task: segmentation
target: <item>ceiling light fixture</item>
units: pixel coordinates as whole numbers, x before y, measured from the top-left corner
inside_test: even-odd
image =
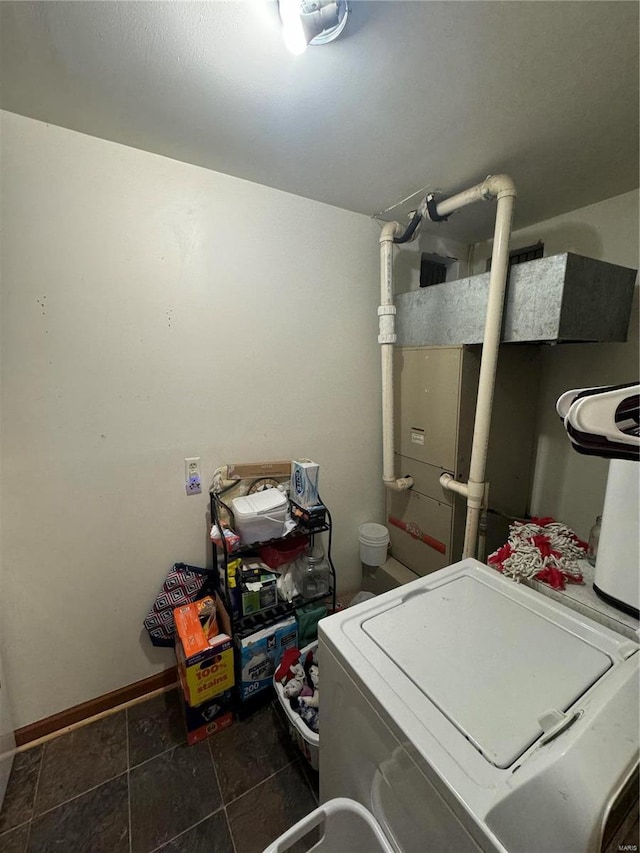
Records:
[[[345,27],[349,11],[346,0],[279,0],[279,9],[282,22],[284,41],[289,50],[296,55],[302,54],[308,45],[326,44],[339,36]]]

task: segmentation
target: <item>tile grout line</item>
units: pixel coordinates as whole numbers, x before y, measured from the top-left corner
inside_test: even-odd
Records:
[[[24,827],[31,822],[31,819],[26,819],[20,823],[0,831],[0,840],[4,836],[13,831]]]
[[[211,739],[207,737],[208,750],[212,764],[218,790],[220,794],[220,798],[223,808],[225,805],[224,798],[215,760],[212,752],[211,745]]]
[[[27,834],[25,842],[25,851],[28,850],[30,843],[30,839],[33,821],[36,815],[35,814],[36,803],[44,760],[45,746],[43,745],[40,758],[32,805],[32,814],[28,826]]]
[[[226,807],[226,805],[223,809],[227,826],[228,831],[234,853],[237,853],[237,849],[234,836],[232,830],[229,818]]]
[[[303,775],[311,792],[312,796],[318,806],[319,804],[319,793],[317,794],[306,771],[307,768],[309,768],[315,773],[319,773],[319,771],[315,771],[307,760],[305,756],[301,753],[301,757],[302,771]]]
[[[186,828],[176,835],[163,842],[157,847],[152,849],[149,853],[156,853],[193,829],[224,809],[224,803],[220,786],[216,765],[211,750],[211,741],[207,737],[207,747],[219,792],[220,794],[220,806],[216,809],[195,823]],[[163,755],[172,749],[177,749],[177,744],[169,749],[158,755]],[[142,762],[143,764],[154,759],[148,759],[147,762]],[[137,768],[142,765],[136,765]]]
[[[38,768],[38,772],[36,780],[32,805],[32,820],[35,815],[35,810],[41,775],[43,763],[44,763],[45,747],[43,746],[41,754]]]
[[[156,853],[175,841],[223,810],[223,806],[220,807],[176,835],[168,839],[158,846],[152,849],[149,853]]]
[[[131,810],[130,772],[130,752],[128,708],[125,708],[125,715],[126,739],[127,763],[127,793],[128,815],[128,843],[129,853],[132,853],[132,833]]]
[[[182,742],[172,745],[166,749],[136,764],[129,767],[129,770],[133,770],[138,768],[148,763],[161,756],[165,755],[169,752],[179,747],[186,745],[186,741],[182,741]]]
[[[225,809],[247,794],[253,791],[258,787],[274,777],[276,775],[296,763],[299,759],[295,759],[290,761],[282,767],[245,791],[225,804]]]
[[[234,853],[237,853],[237,850],[229,818],[226,807],[215,760],[211,746],[211,738],[208,738],[208,747],[220,795],[225,819],[229,835]]]
[[[47,809],[38,815],[34,815],[33,819],[42,817],[61,807],[70,803],[89,793],[94,791],[106,784],[127,774],[128,770],[126,770],[97,784],[68,799],[61,802]]]

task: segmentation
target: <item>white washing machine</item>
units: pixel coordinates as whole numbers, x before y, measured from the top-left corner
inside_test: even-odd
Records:
[[[319,638],[322,704],[320,724],[320,799],[351,797],[373,813],[390,841],[403,853],[464,853],[477,850],[516,853],[597,853],[611,824],[637,797],[639,745],[638,718],[638,644],[531,590],[510,581],[475,560],[468,559],[320,621]]]

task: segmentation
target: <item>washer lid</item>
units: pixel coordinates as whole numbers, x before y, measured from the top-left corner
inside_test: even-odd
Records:
[[[613,664],[610,657],[557,623],[527,606],[527,602],[483,581],[481,576],[463,574],[432,588],[422,588],[402,599],[385,611],[362,621],[361,628],[379,648],[491,763],[502,768],[510,766],[543,733],[538,719],[551,709],[564,712]]]

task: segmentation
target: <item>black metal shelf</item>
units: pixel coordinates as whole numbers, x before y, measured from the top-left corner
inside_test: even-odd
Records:
[[[285,617],[293,615],[299,609],[307,605],[331,600],[333,595],[332,590],[328,593],[320,594],[310,598],[304,598],[298,595],[290,602],[280,601],[273,606],[249,615],[236,618],[234,622],[234,630],[238,637],[242,638],[262,628],[276,623]]]
[[[213,571],[211,577],[211,586],[222,596],[229,613],[234,641],[241,639],[295,614],[297,610],[309,604],[327,601],[335,612],[336,605],[336,574],[331,555],[332,524],[329,510],[327,508],[327,522],[312,528],[308,528],[298,525],[285,536],[241,546],[231,551],[222,533],[223,527],[221,513],[224,510],[232,527],[234,522],[233,512],[213,490],[210,494],[211,520],[221,532],[221,545],[212,542],[213,556]],[[291,602],[279,601],[267,609],[245,616],[234,616],[226,585],[228,562],[245,555],[258,552],[262,547],[288,541],[299,536],[308,536],[312,542],[315,535],[326,532],[329,534],[327,557],[330,569],[330,589],[328,594],[320,595],[307,599],[297,595]],[[273,689],[269,688],[253,696],[240,700],[238,685],[235,689],[235,706],[238,717],[243,719],[273,698]],[[241,675],[239,659],[236,653],[236,683],[240,685]],[[225,584],[221,586],[221,575]]]
[[[229,559],[234,559],[237,557],[259,551],[259,549],[273,544],[283,542],[304,535],[309,536],[329,531],[329,525],[324,524],[313,528],[306,528],[298,526],[284,536],[256,542],[238,547],[227,551],[227,555]]]
[[[282,613],[287,616],[306,604],[326,599],[331,599],[332,609],[336,608],[336,575],[329,547],[328,559],[331,580],[329,593],[309,599],[296,596],[292,602],[279,602],[271,608],[246,616],[234,618],[231,612],[229,597],[226,589],[220,588],[219,567],[222,563],[225,579],[229,561],[258,551],[263,547],[287,541],[300,536],[313,536],[326,532],[331,533],[331,523],[326,523],[310,528],[299,525],[284,536],[249,544],[230,550],[222,533],[221,508],[228,514],[230,521],[233,521],[233,513],[216,492],[210,491],[211,522],[216,525],[221,533],[221,547],[212,542],[214,561],[213,562],[215,577],[214,581],[216,588],[221,594],[230,612],[234,633],[238,632],[236,627],[248,619],[262,619],[260,615],[276,608],[283,608]],[[270,623],[266,617],[263,623],[264,627]]]

